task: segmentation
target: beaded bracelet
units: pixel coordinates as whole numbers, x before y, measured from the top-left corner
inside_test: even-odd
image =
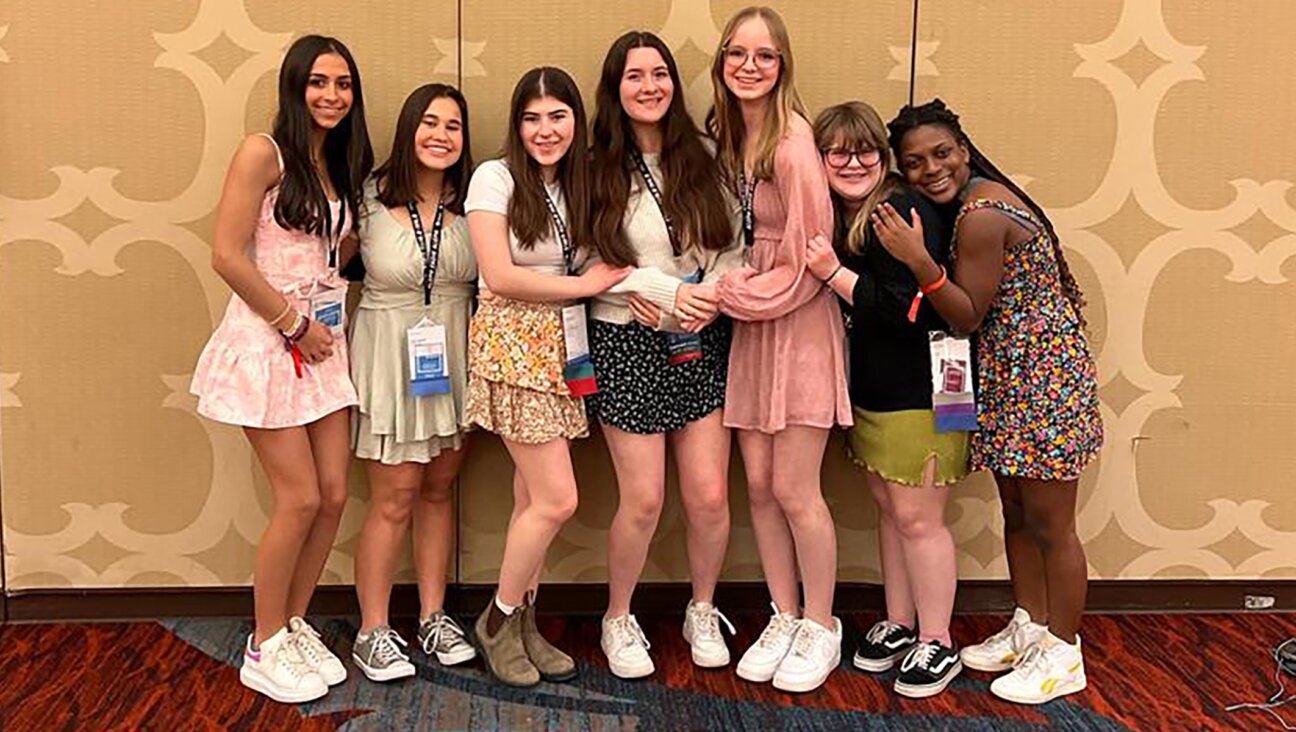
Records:
[[[298,315],[300,322],[296,324],[293,332],[287,338],[294,343],[301,340],[307,332],[310,322],[309,318],[299,313]]]
[[[291,338],[294,333],[301,327],[304,317],[300,312],[294,312],[294,318],[289,326],[284,328],[280,329],[280,333],[286,338]]]

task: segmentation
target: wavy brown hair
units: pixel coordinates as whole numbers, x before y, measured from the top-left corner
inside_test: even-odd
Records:
[[[790,119],[797,114],[808,119],[809,115],[795,87],[794,78],[794,63],[788,30],[781,16],[770,7],[751,6],[737,12],[726,24],[712,61],[711,74],[714,91],[714,105],[706,117],[706,128],[717,143],[717,159],[728,177],[733,180],[743,169],[743,148],[746,132],[740,105],[724,82],[725,51],[739,24],[753,18],[759,18],[766,24],[779,52],[779,75],[770,93],[773,99],[766,107],[766,117],[759,141],[753,173],[757,179],[772,180],[776,148],[786,133]]]
[[[532,249],[551,229],[550,215],[543,198],[546,194],[539,165],[527,152],[519,130],[527,106],[534,100],[549,97],[566,104],[572,109],[574,129],[570,147],[558,164],[555,177],[566,199],[568,232],[574,250],[586,246],[589,240],[589,207],[587,121],[583,102],[577,85],[566,71],[554,67],[536,67],[525,73],[517,83],[512,95],[509,127],[506,136],[504,156],[515,185],[508,207],[508,222],[523,249]]]
[[[731,245],[733,233],[728,204],[722,192],[727,184],[719,166],[704,144],[702,135],[688,113],[678,69],[668,46],[657,36],[647,31],[630,31],[615,40],[605,58],[596,97],[596,113],[593,124],[591,190],[592,233],[601,258],[613,266],[637,266],[637,256],[626,235],[624,221],[635,166],[631,157],[636,148],[632,124],[621,103],[620,86],[630,50],[647,47],[659,52],[668,70],[674,89],[667,112],[658,124],[662,135],[660,165],[664,180],[661,184],[664,211],[673,224],[681,249],[693,247],[718,251]]]

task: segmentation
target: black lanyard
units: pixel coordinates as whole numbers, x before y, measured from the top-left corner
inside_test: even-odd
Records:
[[[678,257],[681,253],[681,248],[674,224],[664,205],[663,196],[659,187],[651,171],[643,157],[638,151],[632,150],[631,155],[646,186],[654,199],[664,221],[674,254]]]
[[[749,249],[754,246],[754,196],[758,180],[754,175],[748,184],[745,172],[740,172],[739,179],[739,195],[742,212],[742,226],[745,246]]]
[[[423,284],[424,306],[430,305],[432,289],[439,259],[439,251],[441,243],[445,207],[444,200],[439,200],[433,222],[431,240],[427,238],[417,206],[414,202],[407,203],[407,207],[416,240],[424,260],[422,286]]]
[[[328,250],[327,263],[329,269],[336,270],[338,266],[338,256],[339,244],[346,217],[346,206],[343,202],[339,207],[339,218],[335,231],[331,226],[331,214],[326,211],[324,217],[323,227],[328,239]]]
[[[568,274],[572,273],[574,254],[567,227],[560,216],[556,205],[546,189],[542,188],[542,194],[547,206],[555,233],[559,240],[561,245],[563,257]]]

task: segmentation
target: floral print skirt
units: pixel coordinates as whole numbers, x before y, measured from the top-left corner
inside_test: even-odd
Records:
[[[573,439],[588,435],[588,424],[582,399],[572,396],[563,378],[563,370],[566,359],[560,305],[555,303],[533,303],[492,296],[483,298],[469,326],[469,379],[465,410],[465,425],[475,425],[515,442],[538,444],[560,438]]]

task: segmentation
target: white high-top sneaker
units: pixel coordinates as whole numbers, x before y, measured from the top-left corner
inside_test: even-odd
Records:
[[[783,691],[794,692],[807,692],[818,688],[840,664],[841,656],[842,627],[838,618],[833,617],[831,629],[807,618],[802,619],[791,648],[778,667],[773,679],[774,687]]]
[[[774,613],[766,627],[757,640],[743,655],[737,667],[737,675],[746,680],[759,683],[770,681],[784,658],[790,649],[800,621],[790,613],[780,612],[775,604],[771,603]]]
[[[240,671],[240,681],[244,686],[281,703],[305,703],[322,697],[328,692],[328,686],[317,673],[306,665],[292,642],[287,628],[283,628],[261,643],[259,650],[252,650],[252,636],[248,638],[245,648],[244,661]]]
[[[964,647],[960,652],[960,658],[965,666],[979,671],[996,672],[1010,669],[1018,657],[1029,647],[1041,639],[1047,631],[1046,627],[1032,621],[1028,611],[1017,607],[1008,625],[979,644]]]
[[[710,603],[697,603],[690,601],[686,609],[683,631],[683,638],[690,644],[693,663],[702,668],[717,668],[727,666],[730,661],[730,654],[721,631],[720,623],[722,620],[732,636],[737,632],[725,616]]]
[[[318,673],[328,685],[333,686],[345,681],[347,674],[345,666],[321,641],[319,632],[304,619],[298,616],[294,616],[289,619],[289,627],[291,639],[306,664]]]
[[[613,674],[621,678],[630,679],[646,677],[654,672],[655,667],[648,653],[649,643],[633,615],[627,614],[619,617],[603,620],[601,645]]]
[[[1005,700],[1023,704],[1041,704],[1062,696],[1084,690],[1087,685],[1079,636],[1073,646],[1049,633],[1045,637],[1022,654],[1011,672],[994,680],[991,684],[991,692]]]

